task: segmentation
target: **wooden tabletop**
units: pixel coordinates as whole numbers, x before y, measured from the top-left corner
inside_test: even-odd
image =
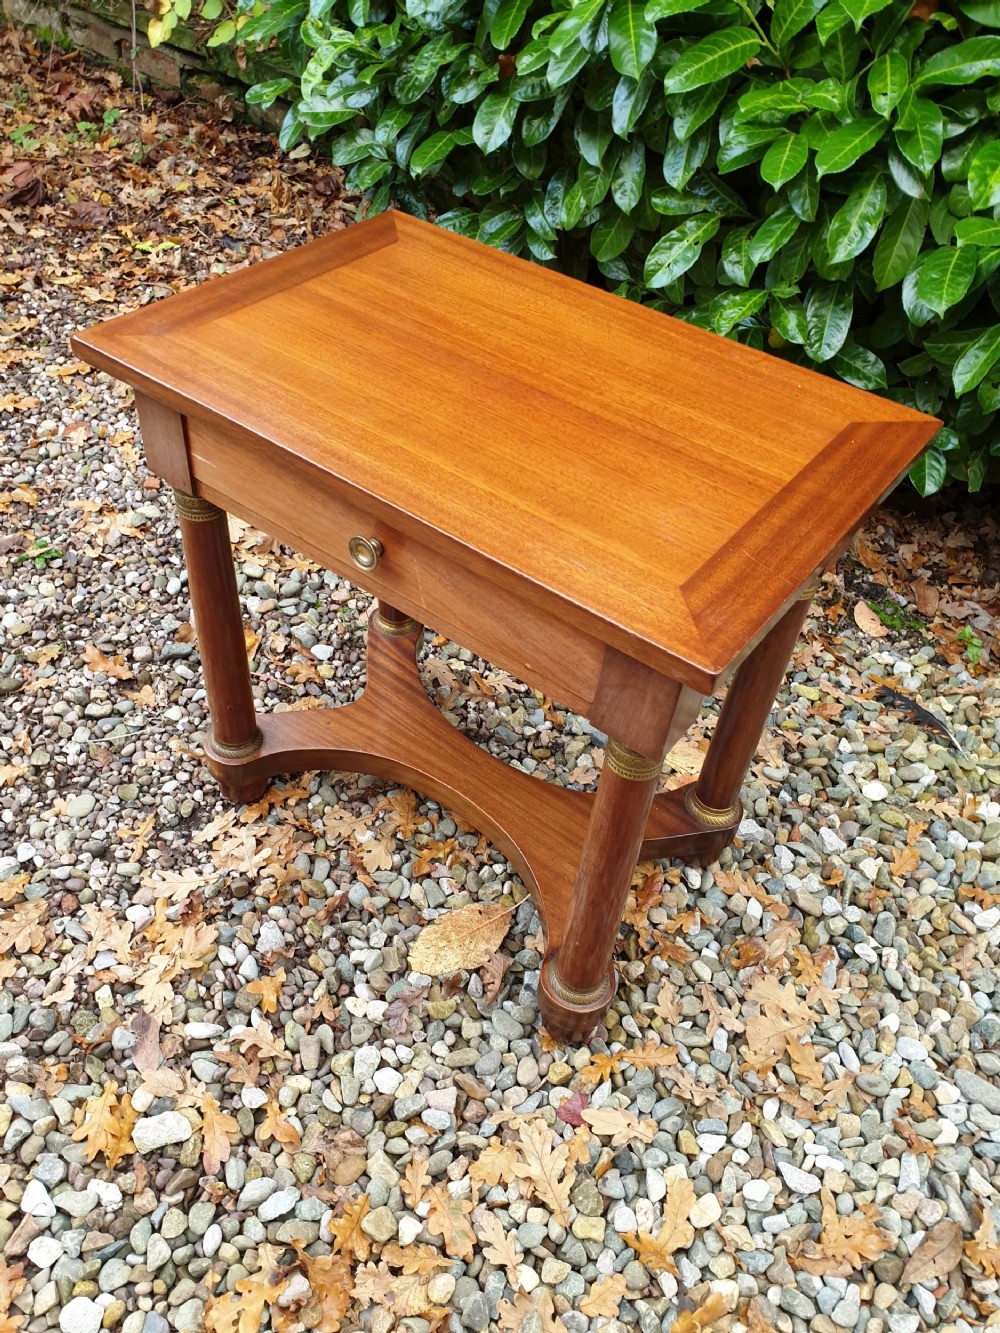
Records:
[[[401,214],[392,212],[75,336],[75,353],[184,414],[233,422],[272,445],[295,452],[351,486],[510,570],[558,602],[564,616],[614,626],[617,642],[634,640],[637,656],[694,668],[694,679],[716,678],[766,628],[867,511],[906,470],[940,425],[934,419]]]

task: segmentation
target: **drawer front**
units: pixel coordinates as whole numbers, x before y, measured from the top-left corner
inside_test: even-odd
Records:
[[[533,585],[517,586],[516,576],[370,497],[361,496],[289,451],[278,450],[231,426],[188,417],[186,427],[191,472],[197,493],[268,533],[566,705],[587,716],[597,692],[606,651],[602,642],[535,605]],[[383,549],[373,570],[360,570],[351,559],[348,543],[356,536],[378,541]]]

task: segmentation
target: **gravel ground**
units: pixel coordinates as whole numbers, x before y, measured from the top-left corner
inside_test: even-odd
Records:
[[[206,712],[171,501],[144,469],[128,392],[71,360],[69,331],[346,222],[335,172],[306,160],[278,163],[271,143],[197,107],[134,106],[114,76],[38,52],[8,33],[0,46],[9,130],[0,156],[2,422],[0,652],[0,1330],[165,1333],[211,1329],[527,1329],[896,1333],[999,1325],[1000,1211],[1000,818],[995,639],[1000,540],[988,507],[878,515],[822,591],[746,788],[741,836],[713,867],[641,866],[621,943],[619,996],[588,1048],[558,1048],[537,1026],[538,918],[502,856],[436,804],[358,776],[313,773],[276,786],[255,808],[228,809],[198,759]],[[363,688],[366,599],[340,579],[234,524],[255,689],[267,709],[349,700]],[[588,786],[601,765],[603,740],[587,723],[450,643],[431,639],[423,665],[428,689],[474,740],[542,778]],[[409,971],[406,952],[426,922],[469,901],[517,901],[503,950],[486,969],[442,982]],[[718,705],[710,701],[703,722],[673,758],[668,784],[695,772]],[[866,634],[855,614],[867,602],[894,624]]]

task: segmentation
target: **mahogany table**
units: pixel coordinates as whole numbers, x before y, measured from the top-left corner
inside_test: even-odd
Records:
[[[893,486],[939,427],[936,420],[395,212],[75,335],[75,354],[134,386],[148,466],[175,488],[210,713],[207,764],[230,800],[256,800],[271,776],[310,768],[365,772],[412,786],[457,811],[502,849],[532,891],[547,937],[539,997],[545,1024],[562,1039],[582,1039],[606,1013],[616,987],[612,951],[637,857],[714,858],[741,822],[740,788],[796,640],[816,577],[841,551],[869,508]],[[370,624],[366,693],[355,704],[324,710],[255,714],[225,511],[233,513],[354,580],[378,598]],[[427,698],[414,665],[425,622],[589,718],[610,737],[597,793],[573,792],[510,769],[454,730]],[[664,756],[733,666],[737,666],[699,779],[680,790],[655,795]]]

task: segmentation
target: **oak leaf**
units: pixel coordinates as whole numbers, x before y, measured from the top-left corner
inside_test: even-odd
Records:
[[[794,1259],[795,1265],[817,1276],[847,1276],[856,1272],[866,1264],[873,1263],[894,1246],[895,1240],[876,1225],[881,1213],[874,1204],[868,1203],[848,1215],[839,1215],[832,1192],[824,1188],[822,1192],[821,1231],[815,1243],[811,1243]],[[960,1232],[956,1264],[961,1257]]]
[[[910,1258],[900,1277],[901,1284],[914,1284],[948,1276],[960,1263],[962,1255],[962,1231],[958,1223],[946,1219],[938,1223],[929,1230]]]
[[[632,1112],[604,1106],[599,1108],[588,1108],[582,1112],[582,1118],[596,1135],[603,1137],[612,1137],[611,1147],[627,1146],[634,1141],[650,1145],[658,1130],[658,1126],[654,1120],[639,1120]]]
[[[688,1219],[697,1199],[691,1181],[673,1167],[668,1173],[668,1190],[664,1201],[662,1222],[656,1238],[647,1233],[629,1233],[622,1237],[635,1252],[640,1262],[659,1271],[672,1272],[676,1277],[676,1268],[671,1257],[678,1250],[687,1248],[694,1239],[695,1229]]]
[[[131,1096],[125,1092],[120,1102],[117,1095],[119,1085],[111,1079],[101,1093],[88,1099],[83,1105],[81,1120],[71,1137],[75,1141],[84,1143],[84,1156],[91,1163],[100,1152],[110,1168],[116,1167],[123,1157],[136,1152],[131,1140],[131,1132],[138,1117],[132,1105]]]
[[[426,1278],[415,1275],[410,1276],[395,1274],[383,1262],[367,1264],[357,1270],[351,1295],[364,1308],[374,1305],[400,1318],[420,1317],[432,1307],[428,1294],[428,1284]]]
[[[580,1312],[590,1318],[604,1317],[614,1319],[618,1317],[620,1303],[627,1289],[627,1281],[622,1273],[614,1273],[592,1284],[589,1293],[580,1302]]]
[[[555,1137],[541,1119],[528,1121],[519,1125],[519,1141],[516,1146],[520,1159],[513,1162],[512,1171],[514,1176],[528,1184],[534,1194],[549,1210],[560,1225],[569,1226],[569,1195],[576,1175],[569,1161],[569,1146]]]
[[[114,679],[125,680],[133,678],[133,673],[119,654],[109,658],[94,645],[88,645],[83,651],[81,656],[87,670],[95,674],[102,673]]]
[[[427,1230],[433,1235],[440,1235],[443,1239],[446,1252],[456,1258],[469,1261],[473,1256],[476,1237],[468,1218],[474,1206],[474,1200],[468,1196],[454,1197],[444,1184],[438,1184],[429,1191],[427,1196],[430,1206],[426,1221]]]
[[[426,1157],[415,1157],[411,1158],[404,1171],[401,1188],[405,1200],[410,1209],[415,1209],[421,1202],[431,1182],[431,1178],[426,1165]]]
[[[8,1266],[4,1260],[0,1258],[0,1333],[16,1333],[27,1316],[11,1313],[11,1304],[19,1295],[26,1285],[26,1280],[23,1276],[23,1264]]]
[[[265,1118],[255,1131],[255,1136],[259,1144],[265,1145],[272,1139],[295,1152],[301,1148],[301,1140],[298,1129],[291,1123],[278,1103],[276,1098],[272,1093],[265,1105]]]
[[[284,1288],[283,1275],[276,1262],[281,1251],[276,1247],[265,1244],[258,1247],[256,1272],[235,1282],[235,1290],[210,1299],[204,1311],[203,1333],[259,1333],[265,1309],[275,1305]]]
[[[202,1118],[202,1132],[204,1141],[202,1158],[203,1168],[206,1174],[215,1175],[229,1158],[232,1150],[232,1138],[240,1134],[240,1127],[236,1118],[222,1111],[215,1097],[205,1090],[200,1100],[199,1107]]]
[[[265,977],[258,977],[247,985],[246,989],[250,994],[260,997],[260,1011],[266,1015],[277,1011],[279,994],[286,977],[284,967],[279,967],[276,973]]]
[[[909,845],[901,848],[893,848],[892,859],[889,869],[890,876],[895,879],[900,880],[917,869],[920,863],[920,852],[917,847]]]
[[[731,1313],[729,1303],[720,1292],[711,1292],[702,1306],[695,1310],[684,1310],[671,1324],[670,1333],[700,1333]]]
[[[541,1333],[567,1333],[566,1325],[556,1313],[551,1292],[541,1287],[529,1295],[522,1290],[516,1292],[514,1301],[500,1301],[498,1305],[498,1323],[503,1333],[520,1333],[524,1329],[537,1330],[540,1323]]]
[[[380,1261],[392,1267],[401,1269],[404,1274],[427,1276],[452,1266],[454,1260],[428,1245],[401,1244],[397,1242],[390,1242],[382,1247],[379,1257]]]
[[[482,1252],[485,1259],[496,1268],[503,1268],[512,1287],[516,1289],[519,1284],[518,1268],[524,1258],[523,1250],[518,1245],[515,1234],[506,1230],[494,1214],[488,1211],[483,1211],[474,1218],[475,1227],[482,1245]]]
[[[811,1043],[802,1043],[792,1031],[786,1034],[786,1050],[791,1068],[800,1082],[821,1091],[825,1088],[825,1072],[824,1067],[817,1058],[815,1046]]]
[[[337,1333],[350,1305],[352,1277],[350,1262],[344,1255],[332,1254],[313,1257],[297,1242],[295,1247],[311,1290],[311,1297],[297,1312],[300,1323],[317,1333]]]
[[[517,1147],[512,1143],[503,1144],[497,1136],[489,1140],[488,1146],[480,1152],[479,1157],[470,1164],[469,1175],[474,1182],[484,1184],[491,1188],[511,1178],[518,1153]]]
[[[986,1276],[992,1278],[1000,1277],[1000,1247],[998,1243],[992,1211],[989,1206],[984,1206],[982,1218],[972,1240],[964,1245],[966,1256],[975,1264],[982,1268]]]
[[[470,970],[484,966],[498,949],[509,928],[510,920],[515,904],[491,903],[474,903],[450,912],[423,928],[409,948],[408,962],[410,969],[431,976],[447,976],[463,969]]]
[[[4,911],[0,924],[0,958],[9,953],[16,955],[39,952],[45,947],[46,934],[42,924],[48,911],[44,898],[29,902],[24,902]]]
[[[363,1262],[367,1261],[371,1250],[371,1240],[361,1228],[361,1223],[370,1209],[368,1194],[363,1194],[346,1207],[342,1217],[332,1219],[329,1223],[329,1229],[332,1235],[334,1248],[338,1253]]]

